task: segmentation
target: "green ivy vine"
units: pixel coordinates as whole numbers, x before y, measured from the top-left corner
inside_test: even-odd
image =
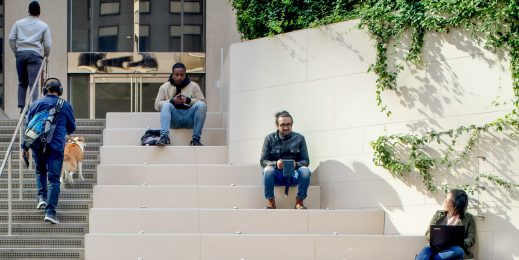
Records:
[[[389,67],[392,46],[405,35],[410,35],[411,43],[405,61],[419,65],[423,64],[421,53],[426,32],[448,32],[453,28],[469,31],[476,41],[492,51],[506,53],[510,62],[510,69],[512,73],[515,108],[505,116],[482,126],[461,126],[457,128],[440,132],[430,131],[423,135],[404,134],[381,136],[370,144],[374,151],[374,163],[385,168],[396,177],[404,177],[412,172],[417,172],[421,177],[426,188],[431,191],[448,189],[448,185],[436,186],[431,170],[443,167],[451,168],[466,159],[477,145],[483,133],[510,131],[519,133],[519,2],[515,0],[334,0],[230,0],[237,16],[238,29],[241,33],[243,38],[252,39],[356,18],[360,19],[359,27],[367,29],[376,42],[376,61],[368,69],[377,75],[375,98],[380,109],[390,117],[391,112],[380,97],[382,93],[389,90],[397,90],[396,80],[403,67],[399,63]],[[495,175],[478,173],[473,184],[458,185],[471,193],[480,188],[480,181],[486,180],[508,189],[519,186]],[[446,149],[441,152],[434,152],[430,145],[446,141]],[[459,144],[461,135],[469,135],[468,140],[463,144]],[[464,146],[461,152],[455,151],[454,146]]]
[[[367,4],[367,8],[362,9],[360,26],[367,28],[376,41],[377,60],[369,69],[378,75],[376,95],[377,104],[390,116],[390,112],[382,102],[381,92],[397,89],[396,79],[403,66],[396,65],[394,70],[389,70],[388,61],[390,46],[408,32],[411,36],[411,44],[405,60],[418,65],[422,64],[421,53],[426,32],[448,32],[452,29],[457,28],[469,31],[476,40],[492,51],[508,53],[513,79],[514,101],[515,109],[505,116],[482,126],[463,126],[443,132],[432,131],[422,135],[405,134],[382,136],[370,143],[374,151],[374,163],[383,167],[396,176],[401,177],[414,171],[421,175],[425,187],[430,191],[434,191],[438,188],[433,181],[432,170],[443,166],[449,168],[466,159],[468,155],[474,148],[483,133],[488,131],[501,132],[505,129],[519,132],[519,119],[518,114],[519,102],[519,3],[515,0],[459,0],[455,1],[445,0],[414,1],[372,0]],[[461,186],[466,190],[472,192],[481,188],[480,181],[484,179],[502,187],[510,189],[519,186],[495,175],[478,173],[473,183]],[[451,140],[447,144],[447,149],[438,155],[430,153],[432,142],[440,143],[442,139]],[[464,145],[463,151],[455,154],[454,147],[463,133],[470,136]],[[440,189],[444,190],[450,186],[442,185]]]

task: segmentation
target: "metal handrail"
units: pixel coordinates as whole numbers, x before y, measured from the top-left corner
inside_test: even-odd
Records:
[[[8,188],[7,186],[8,194],[8,235],[12,235],[12,186],[11,182],[12,178],[12,151],[16,137],[19,131],[20,136],[19,139],[21,145],[22,139],[22,131],[20,131],[24,116],[32,102],[32,96],[37,87],[42,75],[43,69],[47,62],[47,58],[44,57],[36,78],[34,82],[31,90],[29,96],[29,100],[22,111],[16,127],[11,139],[10,143],[6,151],[2,164],[0,168],[0,175],[1,177],[5,168],[6,164],[8,164]],[[22,199],[23,188],[22,181],[23,175],[23,171],[21,161],[22,159],[20,155],[19,162],[19,172],[20,187],[19,192],[20,192],[19,199]]]

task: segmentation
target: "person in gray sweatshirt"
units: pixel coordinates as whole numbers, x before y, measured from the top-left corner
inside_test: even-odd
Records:
[[[18,106],[22,112],[24,107],[27,93],[27,89],[31,90],[36,78],[44,56],[49,57],[51,46],[51,35],[50,30],[47,24],[39,19],[40,11],[40,4],[36,1],[32,1],[28,6],[29,17],[24,18],[16,21],[11,30],[9,36],[9,44],[16,57],[16,66],[18,77]],[[33,102],[38,98],[38,91],[35,90],[32,97]]]

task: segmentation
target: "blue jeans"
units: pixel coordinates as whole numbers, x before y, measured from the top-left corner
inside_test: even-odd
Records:
[[[268,166],[263,169],[264,185],[264,191],[266,199],[270,199],[274,198],[274,185],[282,186],[286,186],[286,181],[283,177],[283,170],[275,168],[272,166]],[[310,182],[311,173],[308,167],[303,166],[297,169],[294,173],[295,173],[288,186],[293,186],[298,185],[298,189],[297,198],[304,200],[307,196],[307,192]]]
[[[55,151],[48,145],[44,152],[42,148],[35,150],[33,148],[33,155],[35,168],[37,195],[38,199],[41,198],[47,202],[47,205],[45,209],[46,214],[55,216],[60,192],[60,175],[62,168],[64,155],[63,151]]]
[[[193,128],[192,140],[200,141],[202,130],[205,122],[207,109],[205,102],[199,101],[194,104],[188,109],[177,109],[169,102],[164,102],[161,107],[160,115],[161,131],[161,135],[165,135],[169,134],[169,129],[171,128],[175,129],[182,128]]]
[[[463,259],[464,255],[464,251],[461,247],[457,246],[453,246],[449,248],[439,252],[435,251],[429,246],[425,246],[415,259],[418,260],[443,260],[452,259],[450,260],[459,259]]]
[[[18,107],[21,108],[25,107],[25,103],[27,92],[28,86],[30,91],[35,81],[40,67],[42,63],[43,57],[41,57],[39,53],[29,50],[22,51],[17,51],[15,55],[16,55],[16,66],[18,77]],[[38,89],[33,92],[32,101],[35,101],[38,97]]]

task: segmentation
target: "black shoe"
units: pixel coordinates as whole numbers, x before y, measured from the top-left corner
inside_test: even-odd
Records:
[[[170,140],[169,136],[165,135],[162,135],[157,143],[157,146],[165,146],[169,144],[170,144]]]
[[[200,142],[200,141],[194,139],[190,141],[190,146],[205,146],[201,143]]]

